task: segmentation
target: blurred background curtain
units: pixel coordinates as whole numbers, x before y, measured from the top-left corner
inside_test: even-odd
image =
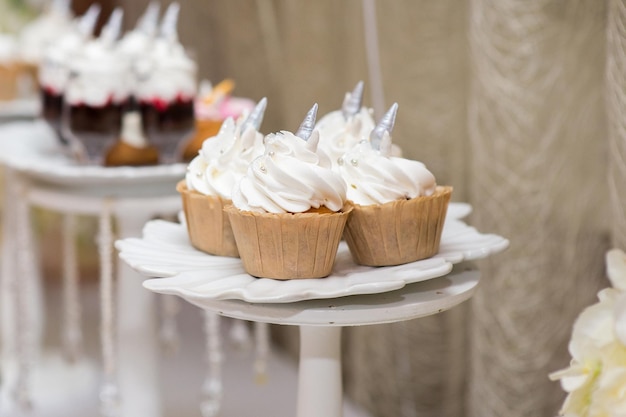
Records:
[[[596,290],[607,285],[604,276],[604,253],[611,245],[626,249],[626,67],[626,3],[619,0],[397,0],[375,2],[385,107],[396,101],[400,107],[392,140],[403,148],[405,156],[425,162],[441,184],[454,185],[453,200],[470,202],[474,209],[469,221],[483,231],[497,233],[511,239],[508,251],[478,263],[482,273],[481,289],[470,302],[437,316],[397,324],[351,328],[344,331],[344,380],[347,394],[377,417],[448,416],[494,417],[555,416],[565,395],[558,384],[548,380],[547,373],[564,367],[569,360],[567,345],[575,316],[595,299]],[[200,77],[216,83],[227,77],[236,80],[235,95],[270,101],[262,131],[294,130],[312,103],[319,103],[321,115],[338,108],[344,96],[360,79],[366,82],[366,104],[372,107],[372,83],[367,64],[364,21],[362,0],[181,0],[180,39],[193,50],[200,64]],[[126,10],[126,26],[132,26],[148,1],[116,0]],[[294,328],[275,328],[275,339],[294,352],[298,342]]]

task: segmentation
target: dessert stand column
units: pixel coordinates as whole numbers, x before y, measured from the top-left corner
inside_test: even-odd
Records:
[[[113,351],[106,345],[112,341],[102,340],[105,345],[105,373],[114,373],[118,375],[105,375],[106,380],[103,402],[103,406],[111,413],[119,406],[119,417],[133,417],[139,415],[162,416],[158,373],[159,363],[159,351],[154,294],[144,290],[141,286],[141,276],[120,261],[117,272],[118,281],[116,319],[116,323],[104,323],[103,336],[116,337],[117,346]],[[118,233],[121,238],[140,236],[143,225],[156,215],[177,213],[180,209],[180,197],[166,192],[162,196],[128,197],[137,194],[132,187],[121,187],[117,193],[101,196],[80,188],[74,189],[58,189],[45,184],[34,182],[29,186],[28,199],[31,204],[64,213],[80,214],[100,216],[113,216],[117,219]],[[101,230],[101,245],[108,246],[100,249],[102,258],[108,249],[112,251],[113,238],[106,239],[102,236],[113,231]],[[109,264],[112,260],[100,259],[105,264]],[[100,265],[110,268],[114,265]],[[115,405],[119,394],[119,403]]]
[[[117,324],[119,369],[118,370],[119,389],[122,394],[120,416],[161,416],[159,381],[159,348],[157,314],[155,296],[142,288],[142,278],[125,263],[118,261],[118,319]],[[157,213],[153,212],[154,208],[161,208],[155,204],[152,210],[137,210],[130,206],[117,210],[118,229],[120,238],[141,236],[141,230],[144,224]],[[177,197],[174,206],[177,210],[179,201]]]
[[[183,296],[187,301],[201,308],[227,317],[264,323],[300,326],[300,354],[297,417],[341,417],[343,395],[341,373],[341,331],[342,327],[390,323],[419,318],[442,312],[451,308],[470,298],[479,283],[479,272],[459,265],[449,275],[423,282],[408,285],[398,290],[379,294],[359,295],[328,299],[318,299],[289,303],[252,303],[235,299],[220,300],[203,297]],[[155,282],[155,286],[145,285],[150,290],[161,292],[156,288],[159,280],[149,280]]]
[[[16,172],[5,166],[5,187],[2,237],[3,241],[2,254],[2,269],[0,297],[2,324],[2,370],[3,382],[11,389],[10,393],[21,407],[31,408],[31,391],[32,365],[38,355],[43,326],[43,307],[39,271],[33,266],[35,262],[34,249],[30,232],[28,206],[23,199],[24,185]]]
[[[300,326],[300,359],[299,368],[297,417],[338,416],[342,415],[342,399],[341,354],[341,327],[330,327]]]

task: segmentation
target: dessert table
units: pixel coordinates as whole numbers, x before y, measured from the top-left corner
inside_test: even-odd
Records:
[[[399,266],[372,268],[353,264],[346,243],[340,244],[332,274],[326,278],[281,281],[255,278],[245,273],[239,259],[207,255],[193,248],[189,242],[184,224],[155,220],[148,222],[144,228],[142,238],[121,239],[116,242],[121,259],[140,273],[152,278],[143,282],[144,287],[156,293],[176,295],[207,311],[229,317],[257,322],[298,326],[300,330],[300,351],[297,417],[338,417],[342,416],[341,343],[341,329],[346,326],[382,324],[414,319],[442,312],[470,298],[479,284],[479,273],[466,262],[482,258],[508,248],[508,240],[496,235],[482,234],[460,220],[472,210],[469,205],[452,203],[447,216],[439,253],[431,258]]]
[[[102,361],[105,381],[101,393],[104,414],[126,416],[148,415],[157,417],[161,414],[158,371],[158,350],[154,294],[144,290],[137,273],[123,263],[117,263],[117,283],[114,279],[113,241],[115,237],[124,238],[140,235],[144,223],[157,216],[173,215],[180,210],[180,200],[174,185],[184,177],[186,167],[183,163],[136,168],[130,167],[109,168],[77,165],[66,153],[43,121],[12,122],[0,127],[0,160],[5,172],[5,190],[3,218],[3,266],[1,288],[3,324],[3,357],[18,363],[15,380],[2,381],[15,390],[18,401],[28,406],[28,379],[34,363],[43,321],[41,314],[41,284],[37,275],[37,262],[29,215],[30,208],[36,206],[63,213],[66,224],[65,233],[73,233],[73,216],[86,215],[99,217],[98,241],[100,264]],[[70,243],[63,245],[70,259],[65,272],[69,277],[68,290],[76,292],[75,254]],[[70,314],[75,334],[79,314],[75,309]],[[73,334],[74,341],[79,335]]]

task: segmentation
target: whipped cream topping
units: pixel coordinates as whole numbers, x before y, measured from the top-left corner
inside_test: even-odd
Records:
[[[69,66],[72,58],[79,53],[81,48],[84,46],[86,39],[82,34],[75,30],[66,33],[46,49],[39,67],[39,82],[42,87],[55,94],[62,94],[66,87],[69,78],[70,70]]]
[[[122,120],[122,128],[120,136],[121,141],[135,148],[145,148],[149,146],[149,142],[143,132],[141,121],[141,116],[139,112],[133,111],[124,114]]]
[[[136,70],[138,75],[136,95],[141,102],[154,102],[159,101],[168,103],[178,101],[191,101],[195,98],[197,88],[196,81],[197,65],[187,54],[183,46],[174,39],[159,38],[154,41],[150,54],[138,60]]]
[[[14,63],[17,56],[17,43],[15,37],[7,34],[0,34],[0,65],[6,65]]]
[[[24,27],[20,33],[19,40],[19,51],[21,59],[29,63],[36,65],[40,63],[43,57],[45,51],[49,45],[64,34],[72,30],[72,16],[68,4],[59,4],[37,18]]]
[[[242,134],[241,130],[243,119],[235,123],[232,118],[227,118],[217,135],[204,141],[199,153],[189,164],[186,176],[187,189],[194,190],[205,195],[219,196],[230,201],[233,187],[245,174],[250,163],[257,157],[263,154],[264,149],[263,142],[263,135],[252,126],[248,126]]]
[[[348,150],[352,148],[362,140],[367,139],[369,134],[375,126],[375,122],[372,116],[372,111],[362,106],[360,111],[350,118],[346,119],[340,110],[334,111],[329,113],[320,119],[315,128],[320,132],[320,146],[330,157],[334,167],[336,168],[338,159]]]
[[[39,67],[39,82],[41,86],[49,92],[56,95],[60,95],[64,93],[70,74],[70,63],[74,56],[78,54],[89,38],[90,40],[98,17],[100,13],[100,6],[93,4],[84,15],[71,22],[65,32],[49,44],[44,51]]]
[[[142,16],[137,21],[135,28],[126,33],[119,42],[118,49],[121,55],[131,61],[135,60],[146,51],[150,48],[155,36],[158,24],[159,4],[155,2],[151,2]]]
[[[105,39],[96,39],[85,44],[80,53],[74,56],[70,64],[71,78],[66,85],[65,98],[70,105],[87,105],[95,107],[99,107],[111,104],[120,104],[126,100],[130,94],[128,62],[120,58],[112,44]]]
[[[346,120],[341,110],[337,110],[330,112],[319,119],[315,127],[320,132],[320,145],[324,142],[337,135],[338,132],[344,131],[348,123],[355,119],[360,120],[361,126],[361,134],[362,138],[366,138],[375,126],[375,122],[373,118],[373,110],[362,106],[358,113]]]
[[[356,204],[363,205],[383,204],[394,200],[415,198],[415,197],[432,195],[436,186],[435,176],[421,162],[387,155],[391,152],[391,139],[388,132],[384,132],[380,150],[374,149],[369,141],[363,140],[348,152],[340,159],[338,168],[347,186],[347,198]]]
[[[135,29],[126,33],[118,44],[118,50],[121,56],[131,61],[133,61],[150,48],[154,38],[146,32],[140,31]]]
[[[362,140],[369,140],[369,134],[374,128],[376,124],[373,118],[373,109],[369,109],[365,107],[361,107],[360,111],[353,116],[346,119],[340,109],[329,113],[322,117],[318,122],[315,127],[320,133],[320,147],[330,156],[334,169],[338,168],[337,161],[342,157],[344,153],[351,149]],[[393,156],[402,157],[402,151],[399,146],[392,144],[391,152]]]
[[[264,154],[252,161],[245,175],[233,190],[232,199],[234,206],[241,210],[257,212],[282,213],[301,213],[313,208],[324,206],[333,211],[338,211],[343,207],[346,196],[346,186],[339,174],[332,170],[330,160],[326,154],[318,147],[319,135],[317,131],[313,132],[307,142],[290,132],[283,131],[266,136]]]

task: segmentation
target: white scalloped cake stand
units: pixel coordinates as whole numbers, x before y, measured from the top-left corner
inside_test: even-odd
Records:
[[[353,265],[346,247],[342,244],[331,276],[323,279],[280,281],[254,278],[244,272],[239,259],[211,256],[195,250],[189,243],[184,225],[160,221],[146,223],[142,239],[127,239],[116,242],[121,258],[144,275],[162,278],[146,280],[144,286],[154,292],[178,295],[198,307],[229,317],[259,322],[300,326],[300,354],[297,417],[340,417],[342,413],[341,346],[341,327],[397,322],[432,315],[451,308],[471,297],[479,283],[479,272],[460,265],[452,270],[452,264],[483,258],[508,247],[508,240],[496,235],[482,234],[458,219],[470,213],[469,205],[452,203],[446,221],[439,254],[430,259],[393,267],[372,268]]]

